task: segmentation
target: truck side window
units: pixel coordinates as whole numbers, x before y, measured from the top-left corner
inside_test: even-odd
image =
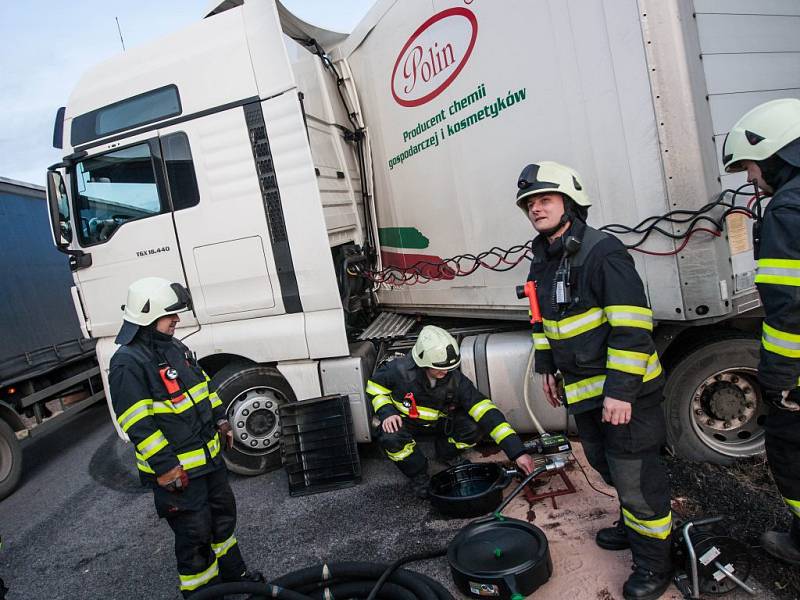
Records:
[[[199,201],[199,193],[191,154],[188,139],[185,133],[176,133],[165,136],[161,140],[170,192],[174,210],[179,210],[197,205]]]
[[[103,243],[125,222],[166,212],[168,208],[159,196],[153,159],[148,143],[143,143],[116,151],[86,159],[76,165],[75,175],[77,190],[76,210],[80,225],[77,229],[81,246],[88,246]]]

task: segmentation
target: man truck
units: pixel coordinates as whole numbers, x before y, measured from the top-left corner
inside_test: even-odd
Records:
[[[236,472],[255,474],[279,464],[279,405],[329,394],[349,394],[358,441],[369,441],[371,412],[362,389],[376,362],[409,348],[420,326],[429,321],[447,326],[461,341],[463,371],[499,405],[517,431],[533,431],[529,407],[546,429],[565,429],[565,412],[549,407],[531,373],[531,342],[526,303],[516,298],[515,287],[526,280],[533,230],[514,203],[517,176],[526,163],[554,159],[582,172],[591,200],[590,225],[611,225],[631,247],[657,322],[654,333],[668,378],[665,392],[670,446],[685,457],[722,462],[762,452],[764,405],[756,379],[760,323],[747,211],[723,210],[748,204],[744,178],[723,173],[717,151],[736,116],[768,98],[799,94],[797,38],[784,15],[800,16],[797,3],[708,0],[379,0],[350,35],[320,29],[294,16],[277,0],[212,1],[203,19],[171,35],[98,64],[84,75],[55,119],[54,144],[65,156],[47,172],[54,244],[68,256],[73,270],[75,307],[84,335],[97,341],[97,355],[105,379],[129,283],[154,274],[188,286],[195,302],[177,334],[190,344],[225,402],[236,440],[226,459]],[[668,215],[656,231],[648,217]],[[719,203],[724,189],[740,189]]]

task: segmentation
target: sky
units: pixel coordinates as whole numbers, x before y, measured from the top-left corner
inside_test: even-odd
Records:
[[[128,49],[145,44],[200,19],[211,0],[81,0],[77,2],[58,2],[54,0],[0,0],[0,133],[0,176],[44,186],[46,167],[61,160],[63,152],[52,147],[53,123],[58,108],[65,105],[72,90],[83,73],[92,66],[123,51],[115,17],[119,20],[125,45]],[[325,28],[349,33],[373,4],[373,0],[283,0],[283,4],[303,20]]]

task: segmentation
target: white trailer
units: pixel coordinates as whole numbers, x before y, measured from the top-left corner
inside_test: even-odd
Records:
[[[570,164],[583,174],[592,202],[590,224],[629,224],[676,209],[696,210],[744,179],[722,174],[718,156],[721,137],[738,114],[768,98],[800,94],[798,55],[783,52],[800,39],[781,15],[800,17],[800,7],[788,0],[758,4],[712,0],[457,0],[379,0],[350,36],[322,30],[293,17],[277,0],[214,1],[203,20],[155,43],[127,52],[87,72],[55,122],[66,157],[47,172],[55,244],[72,257],[77,311],[86,336],[96,338],[99,363],[107,370],[128,284],[143,276],[158,275],[187,284],[196,305],[180,327],[227,403],[237,442],[227,460],[237,472],[258,473],[279,463],[277,405],[333,393],[349,393],[359,441],[370,441],[370,413],[362,388],[379,355],[411,345],[414,319],[442,319],[462,337],[463,369],[502,408],[518,431],[531,431],[533,424],[522,400],[527,385],[533,408],[547,429],[564,429],[565,413],[549,407],[530,377],[526,308],[513,291],[527,276],[527,260],[504,273],[483,268],[466,277],[447,275],[413,285],[371,284],[358,274],[527,243],[533,232],[514,204],[516,177],[525,163],[548,159]],[[666,406],[671,445],[685,456],[722,462],[762,451],[763,405],[755,378],[759,300],[753,285],[754,265],[747,222],[732,214],[723,236],[696,235],[672,257],[633,253],[658,322],[656,338],[668,375]],[[678,242],[654,233],[642,248],[661,253],[677,250]],[[776,55],[753,76],[739,66],[775,51]],[[675,223],[669,231],[680,237],[686,226]]]

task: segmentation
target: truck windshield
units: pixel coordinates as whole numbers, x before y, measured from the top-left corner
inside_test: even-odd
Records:
[[[161,213],[164,209],[158,193],[152,155],[148,144],[144,143],[82,161],[76,165],[77,215],[81,223],[78,229],[79,240],[83,246],[93,245],[105,242],[123,223]]]

